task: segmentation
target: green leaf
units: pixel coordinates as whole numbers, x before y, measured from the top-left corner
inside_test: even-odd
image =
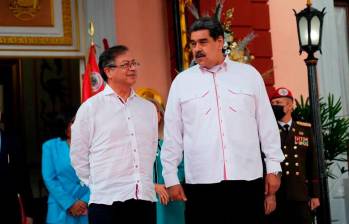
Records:
[[[334,94],[329,94],[325,102],[322,96],[319,100],[320,109],[321,129],[323,139],[324,147],[324,152],[326,163],[326,168],[328,177],[335,178],[337,177],[329,171],[329,167],[334,164],[335,161],[343,163],[343,162],[347,162],[347,158],[349,143],[349,118],[346,116],[341,116],[342,107],[341,98],[335,99]],[[301,120],[311,122],[311,110],[310,105],[309,98],[303,99],[305,98],[301,95],[299,100],[295,100],[296,106],[294,110],[292,115],[295,120]],[[342,172],[348,172],[344,165],[337,167]]]

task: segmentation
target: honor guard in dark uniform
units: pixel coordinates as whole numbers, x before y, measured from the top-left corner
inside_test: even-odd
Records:
[[[293,110],[293,97],[291,91],[285,88],[277,88],[271,96],[271,102],[279,127],[281,139],[281,144],[285,159],[282,164],[282,173],[281,186],[279,190],[276,194],[276,210],[267,217],[268,224],[312,224],[312,211],[320,205],[319,196],[319,187],[317,161],[316,151],[313,144],[313,140],[311,128],[311,124],[309,123],[293,120],[291,115]]]

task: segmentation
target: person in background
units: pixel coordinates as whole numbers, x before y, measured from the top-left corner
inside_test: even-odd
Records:
[[[132,88],[137,79],[137,68],[139,64],[133,56],[131,51],[125,45],[117,45],[107,49],[99,56],[99,69],[103,78],[107,83],[104,90],[90,98],[81,105],[76,116],[76,119],[72,127],[72,148],[71,153],[72,163],[80,179],[90,187],[91,193],[89,208],[89,223],[94,224],[137,223],[155,223],[155,217],[154,213],[156,197],[153,180],[153,166],[155,161],[158,136],[158,130],[156,108],[152,103],[138,96]]]
[[[319,181],[317,163],[317,154],[314,145],[310,123],[298,121],[292,118],[293,104],[293,96],[290,90],[281,86],[275,90],[271,96],[271,102],[279,127],[281,138],[281,144],[285,159],[282,164],[282,178],[280,190],[276,194],[276,210],[267,217],[267,224],[311,224],[313,219],[311,212],[320,205],[319,194]]]
[[[262,77],[256,69],[249,65],[232,61],[222,53],[224,42],[224,29],[217,19],[210,17],[202,17],[192,24],[189,31],[191,49],[197,65],[190,68],[177,75],[171,85],[165,112],[164,143],[161,154],[165,184],[172,200],[186,201],[185,218],[186,224],[197,223],[244,223],[255,224],[263,223],[265,210],[264,205],[265,195],[274,195],[280,185],[281,162],[284,158],[280,145],[280,136]],[[184,155],[185,179],[184,190],[178,178],[178,166],[182,161]],[[261,151],[265,154],[266,174],[263,181],[263,168]]]
[[[89,197],[89,188],[80,181],[72,167],[69,152],[70,152],[71,132],[71,125],[73,125],[75,113],[72,113],[67,115],[57,117],[55,130],[59,130],[60,135],[43,143],[42,150],[42,173],[43,179],[48,191],[48,208],[46,220],[46,224],[88,224],[88,216],[87,216]]]
[[[162,97],[157,93],[154,90],[148,89],[147,90],[139,94],[146,99],[153,103],[156,107],[158,116],[158,123],[159,137],[156,158],[154,166],[154,174],[155,190],[158,196],[158,201],[156,204],[156,214],[157,224],[185,224],[184,212],[185,208],[185,203],[181,201],[171,201],[167,192],[162,174],[162,167],[160,158],[162,143],[163,145],[163,135],[164,115],[165,109],[162,102]],[[180,182],[184,184],[184,164],[182,160],[178,167],[178,177]]]
[[[0,130],[0,196],[1,200],[0,219],[0,223],[23,224],[33,224],[33,200],[29,177],[24,153],[20,143],[20,139],[15,134]],[[0,113],[0,121],[1,119],[1,111]]]

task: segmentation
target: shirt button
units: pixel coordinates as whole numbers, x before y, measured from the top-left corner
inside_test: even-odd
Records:
[[[138,150],[134,149],[134,153],[135,152]]]
[[[138,165],[135,165],[135,168],[138,168]]]
[[[130,117],[126,118],[129,120],[130,120]]]
[[[131,136],[134,136],[134,133],[131,133]]]

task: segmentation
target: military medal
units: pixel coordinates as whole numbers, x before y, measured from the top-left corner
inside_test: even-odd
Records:
[[[308,137],[300,136],[295,136],[295,144],[299,145],[308,146],[309,146],[309,139]]]

